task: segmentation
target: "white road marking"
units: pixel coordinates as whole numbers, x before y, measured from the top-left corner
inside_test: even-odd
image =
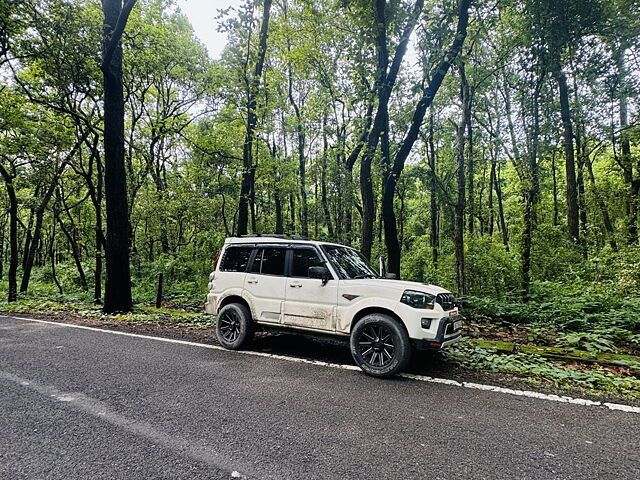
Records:
[[[578,405],[602,407],[612,410],[640,414],[640,407],[591,400],[524,390],[520,390],[488,385],[413,374],[401,373],[400,377],[422,382],[444,384],[464,388],[473,389],[537,399]],[[81,329],[131,337],[204,348],[229,352],[224,347],[168,338],[158,337],[86,326],[63,323],[24,317],[4,316],[13,319],[53,325],[64,327]],[[315,365],[347,370],[361,370],[356,365],[339,364],[260,352],[241,350],[233,353],[270,358],[291,362]]]

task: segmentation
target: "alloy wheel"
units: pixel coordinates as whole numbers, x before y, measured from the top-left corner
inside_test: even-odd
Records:
[[[235,342],[238,338],[240,334],[240,330],[241,320],[239,314],[233,310],[228,310],[218,319],[219,325],[219,331],[225,342],[231,343]]]
[[[395,352],[395,345],[392,333],[388,329],[381,325],[368,325],[362,332],[358,344],[361,356],[364,361],[371,366],[378,368],[388,366],[393,359]]]

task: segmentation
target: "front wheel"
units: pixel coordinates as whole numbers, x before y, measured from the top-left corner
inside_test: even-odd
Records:
[[[216,324],[216,333],[219,341],[222,346],[228,349],[237,350],[243,347],[253,336],[254,329],[250,311],[244,305],[237,303],[232,303],[223,307],[218,314]]]
[[[350,341],[352,355],[357,365],[367,374],[378,377],[389,377],[399,372],[405,368],[410,360],[411,350],[410,340],[406,331],[395,319],[383,314],[370,314],[358,322],[353,329]]]

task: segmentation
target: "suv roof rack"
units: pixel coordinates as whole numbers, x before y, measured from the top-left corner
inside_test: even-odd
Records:
[[[241,235],[237,238],[258,238],[256,237],[265,238],[278,238],[294,240],[311,240],[310,238],[295,234],[288,233],[278,234],[264,234],[257,233],[253,234]]]

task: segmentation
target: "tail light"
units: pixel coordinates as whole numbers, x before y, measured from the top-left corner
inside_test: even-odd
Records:
[[[223,248],[220,248],[217,254],[217,256],[213,266],[213,271],[216,271],[218,266],[218,264],[222,254]]]

